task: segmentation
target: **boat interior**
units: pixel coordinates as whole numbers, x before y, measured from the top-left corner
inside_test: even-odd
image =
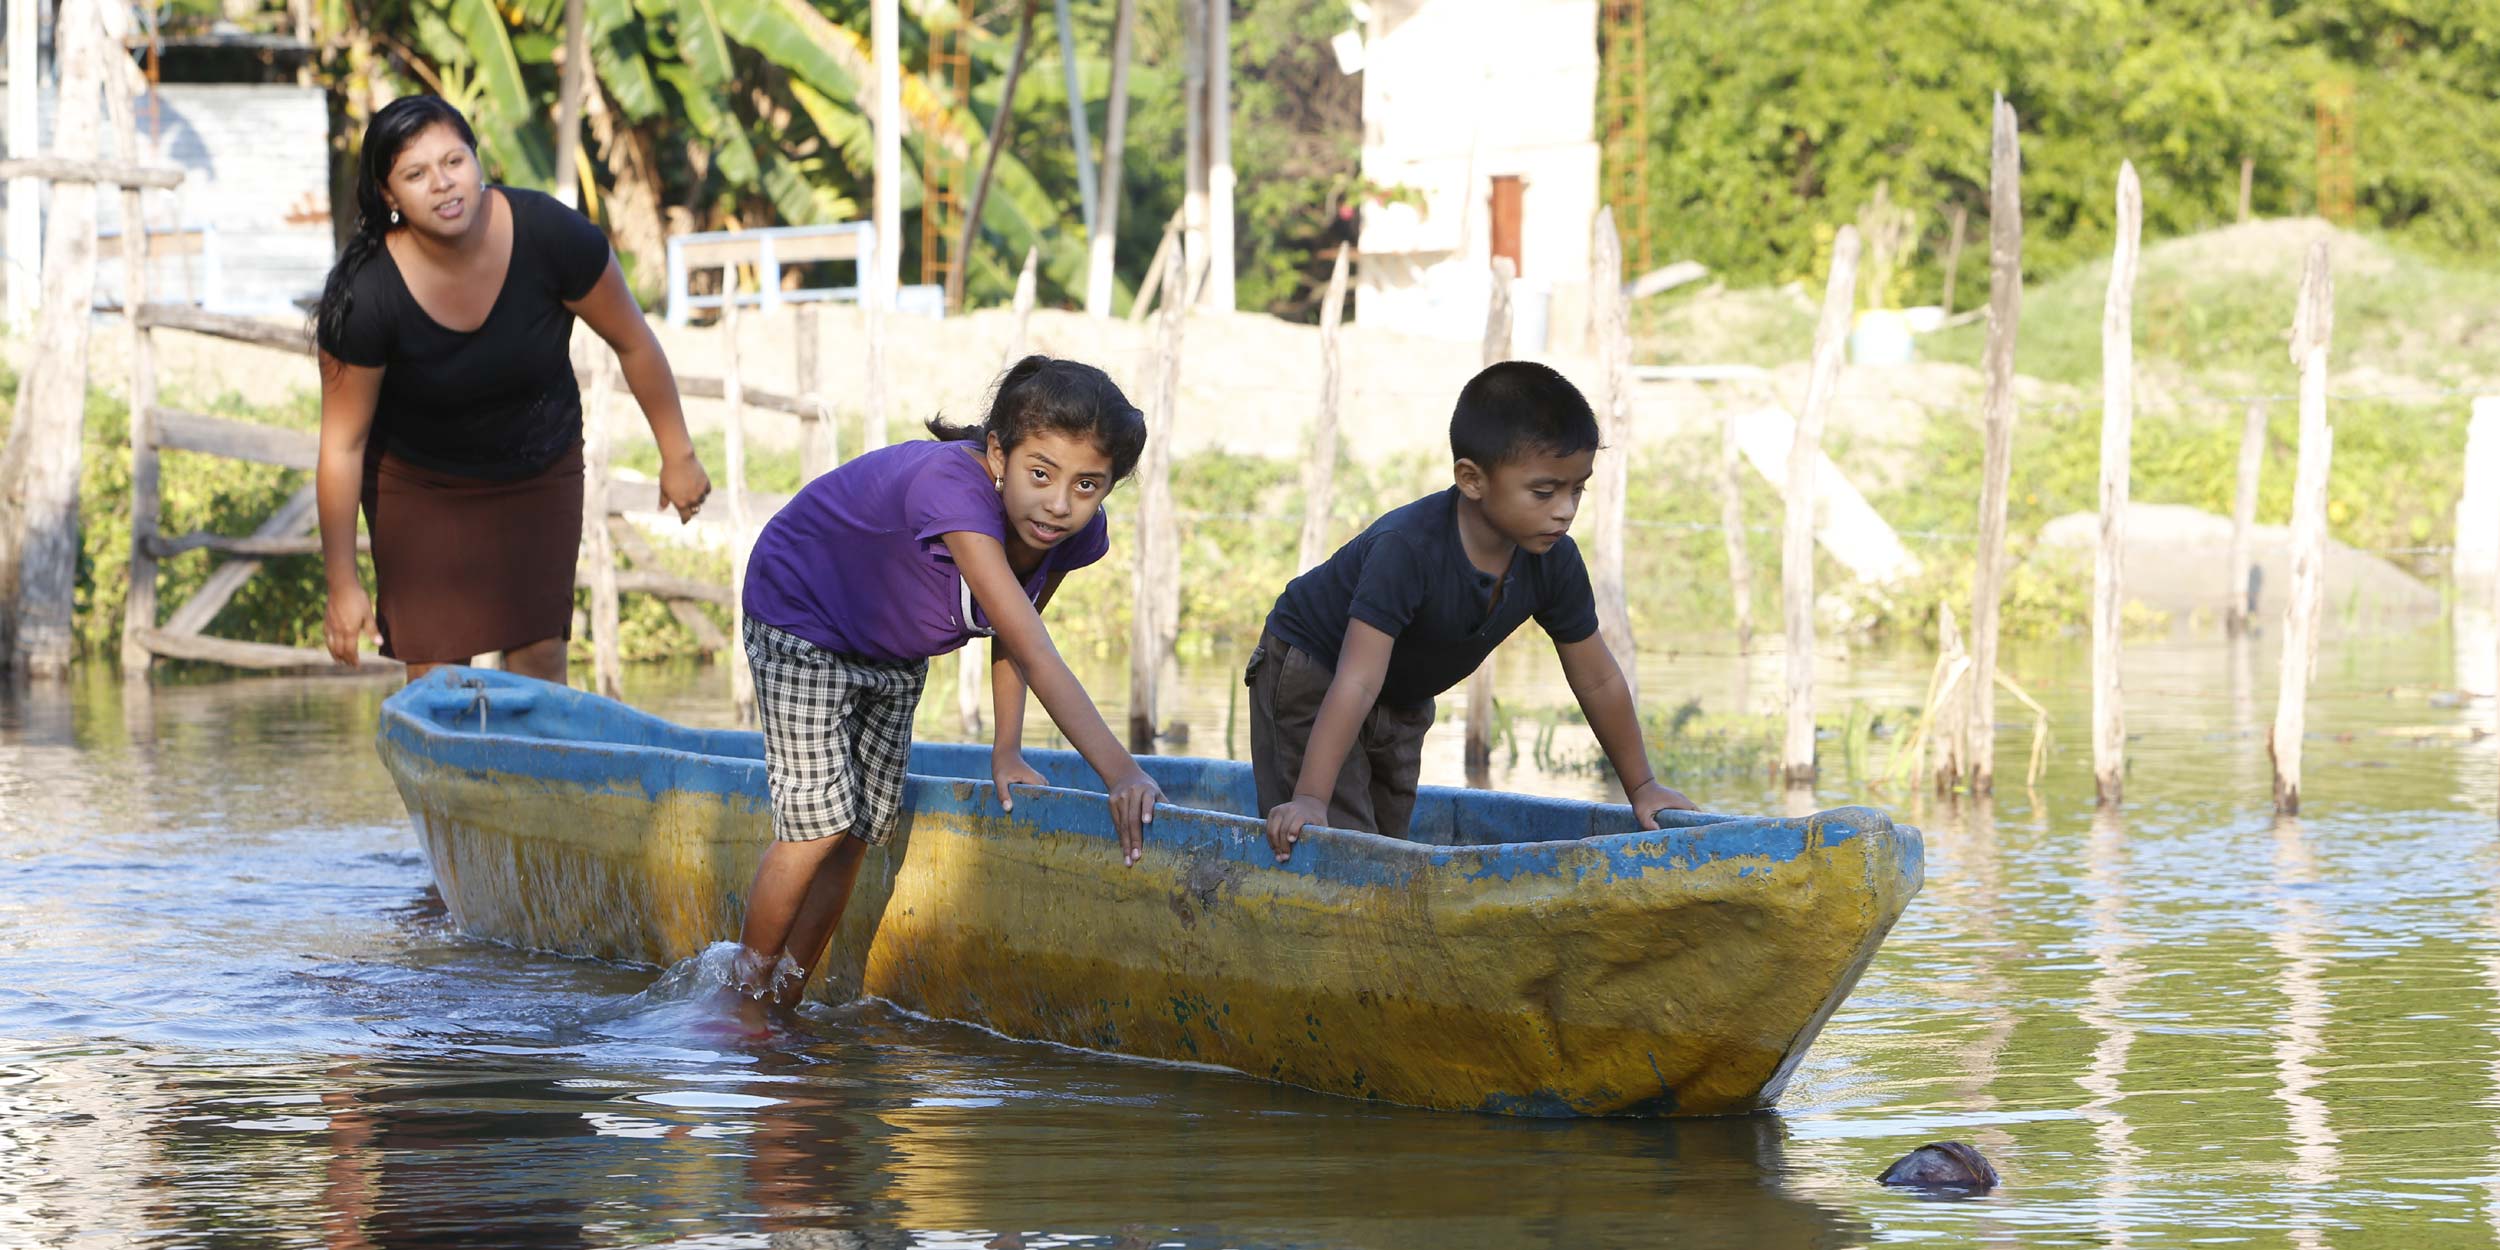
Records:
[[[579,744],[595,742],[741,760],[761,760],[762,738],[757,732],[690,728],[597,696],[500,672],[445,668],[394,697],[394,704],[447,730],[524,737]],[[1431,845],[1460,846],[1574,840],[1638,829],[1628,806],[1451,787],[1420,787],[1408,840]],[[1139,761],[1174,805],[1256,818],[1255,784],[1247,762],[1179,756],[1142,756]],[[919,742],[912,747],[910,771],[917,776],[989,782],[989,748],[986,744]],[[1028,748],[1025,759],[1055,788],[1100,793],[1103,783],[1075,751]],[[1664,828],[1691,828],[1742,818],[1712,813],[1664,812]]]

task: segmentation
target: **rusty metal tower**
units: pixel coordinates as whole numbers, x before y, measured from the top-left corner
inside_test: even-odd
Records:
[[[963,217],[962,191],[968,175],[969,151],[955,156],[936,134],[924,132],[921,137],[921,282],[943,287],[962,259],[954,255]],[[960,0],[955,23],[929,29],[926,84],[941,97],[936,107],[969,109],[971,80],[970,44],[975,25],[974,0]]]
[[[1601,204],[1612,205],[1627,264],[1637,273],[1655,266],[1649,211],[1649,135],[1646,110],[1646,0],[1604,0],[1599,30],[1600,82],[1598,97],[1601,140]]]
[[[2320,82],[2314,95],[2317,131],[2316,188],[2318,214],[2337,226],[2350,226],[2356,215],[2356,163],[2354,132],[2355,86],[2349,79]]]

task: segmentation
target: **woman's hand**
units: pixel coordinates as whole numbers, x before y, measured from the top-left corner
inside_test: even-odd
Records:
[[[1039,786],[1047,785],[1045,778],[1029,765],[1018,750],[1008,747],[994,749],[992,764],[993,781],[1003,812],[1013,812],[1013,798],[1009,787],[1016,784]]]
[[[1109,799],[1116,830],[1126,864],[1133,865],[1142,857],[1143,827],[1152,823],[1154,806],[1165,801],[1163,791],[1139,768],[1132,768],[1131,772],[1110,786]]]
[[[711,480],[696,455],[690,449],[681,456],[671,458],[664,462],[659,481],[662,502],[676,509],[682,523],[690,520],[699,511],[711,490]]]
[[[346,588],[332,591],[328,599],[325,627],[325,639],[329,655],[340,665],[352,667],[359,665],[358,643],[361,638],[379,638],[371,601],[361,583],[354,583]]]

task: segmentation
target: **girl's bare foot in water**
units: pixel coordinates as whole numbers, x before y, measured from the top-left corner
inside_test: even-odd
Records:
[[[734,996],[732,1025],[739,1040],[758,1041],[769,1038],[772,1032],[767,1012],[766,1000],[759,996],[753,996],[741,989]]]
[[[739,1041],[762,1041],[773,1035],[768,1007],[779,1000],[788,966],[793,966],[786,955],[769,962],[751,950],[742,950],[730,976],[731,1016],[730,1025]]]

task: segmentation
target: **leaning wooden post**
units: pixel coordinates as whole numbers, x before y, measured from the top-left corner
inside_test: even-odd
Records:
[[[1629,378],[1630,346],[1621,272],[1621,246],[1611,206],[1601,207],[1596,221],[1590,287],[1603,379],[1598,412],[1601,440],[1589,489],[1595,509],[1591,574],[1601,635],[1616,661],[1637,710],[1636,650],[1629,620],[1625,582],[1626,502],[1631,435]]]
[[[143,632],[157,626],[158,567],[155,552],[161,506],[160,466],[155,415],[156,399],[152,330],[142,321],[141,311],[147,299],[147,267],[151,251],[146,228],[140,187],[125,185],[122,196],[122,247],[125,271],[123,305],[131,343],[131,374],[128,421],[131,450],[131,537],[124,619],[118,652],[125,678],[145,679],[154,658],[142,643]],[[125,98],[115,110],[121,126],[121,155],[135,165],[140,155],[135,112]]]
[[[2013,385],[2015,345],[2020,312],[2022,221],[2019,195],[2020,163],[2015,110],[2000,97],[1995,101],[1991,159],[1990,220],[1991,289],[1983,364],[1988,376],[1984,404],[1985,449],[1971,639],[1974,664],[1967,694],[1970,704],[1964,730],[1969,738],[1963,753],[1973,794],[1992,794],[1994,766],[1994,708],[2002,573],[2015,405]]]
[[[1342,387],[1341,350],[1339,340],[1348,264],[1347,249],[1339,246],[1320,313],[1321,364],[1319,406],[1302,473],[1304,507],[1297,552],[1296,572],[1312,568],[1328,554],[1329,519],[1333,508],[1333,477],[1338,448],[1338,424]]]
[[[838,447],[830,410],[821,390],[819,309],[813,304],[800,304],[794,311],[795,380],[798,396],[811,410],[801,416],[800,460],[803,485],[830,470],[837,461]]]
[[[948,314],[959,314],[963,307],[965,275],[969,268],[998,157],[1007,144],[1012,131],[1016,94],[1032,41],[1033,26],[1040,7],[1040,0],[1024,0],[1014,49],[988,137],[983,162],[964,210],[965,216],[955,250],[956,263],[948,269],[943,291]]]
[[[1838,377],[1854,307],[1856,270],[1861,247],[1855,227],[1842,226],[1835,237],[1831,271],[1816,333],[1806,395],[1798,417],[1787,466],[1782,561],[1788,699],[1783,750],[1783,779],[1790,789],[1810,787],[1816,778],[1813,659],[1815,646],[1813,566],[1821,433]]]
[[[2094,768],[2098,803],[2113,806],[2121,800],[2124,766],[2124,730],[2120,667],[2123,623],[2125,514],[2129,502],[2132,419],[2132,304],[2141,228],[2141,192],[2132,162],[2122,162],[2117,188],[2116,241],[2102,324],[2104,355],[2104,411],[2100,448],[2100,541],[2095,563],[2093,626],[2093,664]]]
[[[1139,469],[1141,483],[1136,525],[1137,554],[1132,599],[1131,689],[1129,716],[1130,749],[1142,753],[1154,750],[1159,677],[1177,627],[1177,542],[1170,492],[1171,439],[1177,410],[1185,301],[1177,296],[1184,284],[1184,249],[1175,247],[1167,255],[1164,282],[1169,295],[1161,307],[1155,357],[1156,396],[1149,414],[1149,434]]]
[[[2227,637],[2234,639],[2244,638],[2250,627],[2248,590],[2252,561],[2253,531],[2267,431],[2267,412],[2264,400],[2250,400],[2244,414],[2242,439],[2239,449],[2226,587],[2229,598],[2225,619]]]
[[[585,480],[584,485],[583,557],[591,568],[590,622],[593,646],[593,690],[606,698],[621,699],[620,611],[615,545],[608,526],[610,472],[607,415],[616,370],[613,356],[603,343],[593,346],[592,387],[584,417]]]
[[[1740,657],[1750,651],[1754,634],[1750,562],[1741,495],[1742,460],[1738,424],[1742,417],[1740,412],[1732,409],[1722,421],[1722,443],[1718,483],[1721,501],[1722,527],[1729,569],[1729,582],[1737,639],[1737,650]]]
[[[726,494],[731,531],[731,635],[729,643],[733,708],[739,726],[754,724],[755,696],[753,676],[745,651],[743,599],[750,543],[745,494],[746,459],[743,426],[743,386],[741,377],[736,273],[734,268],[727,273],[723,318],[720,324],[726,340],[723,356],[723,382]]]
[[[2271,741],[2276,811],[2291,816],[2299,812],[2306,689],[2315,669],[2322,616],[2327,497],[2332,451],[2332,432],[2326,410],[2328,355],[2332,316],[2332,285],[2326,239],[2313,244],[2304,267],[2292,341],[2293,358],[2300,368],[2299,437],[2291,534],[2291,588],[2284,620],[2281,680]]]
[[[1470,677],[1467,688],[1467,707],[1463,762],[1470,785],[1489,784],[1490,740],[1494,711],[1494,658],[1489,656]],[[1512,330],[1511,286],[1516,277],[1515,263],[1508,257],[1495,257],[1492,262],[1492,280],[1481,359],[1486,367],[1510,358]]]

